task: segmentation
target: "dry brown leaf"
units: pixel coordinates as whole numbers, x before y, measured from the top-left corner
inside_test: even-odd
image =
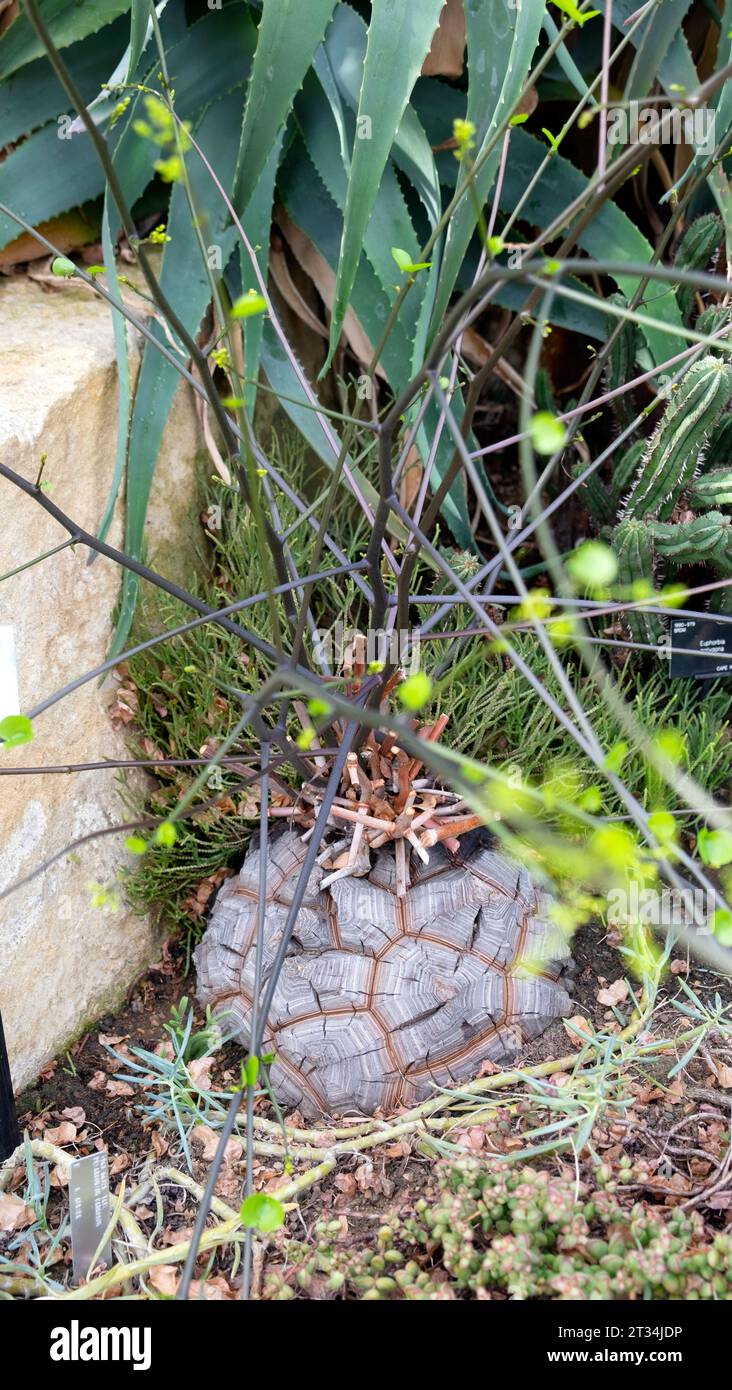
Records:
[[[375,1167],[374,1162],[366,1161],[357,1168],[354,1175],[359,1189],[364,1195],[378,1194],[380,1193],[387,1197],[391,1196],[394,1190],[394,1183]]]
[[[205,1162],[209,1162],[213,1160],[218,1146],[218,1135],[208,1126],[203,1124],[199,1124],[192,1129],[191,1138],[197,1141],[202,1147],[202,1151],[201,1156]]]
[[[473,327],[468,327],[462,333],[462,350],[467,359],[474,365],[483,366],[488,359],[493,350],[492,345],[479,333]],[[495,375],[518,395],[523,395],[524,383],[521,374],[507,361],[503,358],[498,358],[495,365]]]
[[[577,1033],[578,1031],[589,1037],[594,1036],[594,1030],[590,1021],[582,1015],[576,1015],[571,1018],[563,1020],[563,1026],[569,1037],[576,1043],[578,1042]]]
[[[724,1089],[732,1089],[732,1067],[722,1062],[718,1059],[712,1057],[711,1061],[713,1073],[720,1087]]]
[[[35,1210],[21,1199],[13,1195],[0,1193],[0,1231],[7,1232],[14,1232],[25,1228],[33,1223],[36,1219]]]
[[[70,1121],[79,1129],[84,1125],[86,1118],[86,1114],[83,1108],[79,1106],[65,1107],[61,1112],[62,1117]]]
[[[88,1088],[97,1091],[101,1091],[105,1089],[107,1084],[108,1078],[107,1074],[101,1070],[97,1070],[92,1077],[87,1083]]]
[[[133,1086],[128,1083],[122,1081],[111,1079],[107,1079],[105,1090],[112,1097],[130,1097],[135,1094]]]
[[[212,1161],[218,1148],[219,1134],[205,1124],[199,1124],[191,1131],[191,1137],[202,1145],[202,1152],[201,1157],[207,1162]],[[243,1153],[243,1143],[238,1139],[232,1136],[227,1143],[224,1158],[226,1164],[238,1162]]]
[[[62,254],[66,254],[94,241],[98,235],[98,224],[90,223],[79,210],[66,213],[38,225],[39,233],[54,244]],[[15,265],[38,260],[48,256],[47,248],[29,233],[24,232],[0,252],[0,270],[6,270]]]
[[[538,104],[538,94],[535,86],[531,86],[523,95],[517,107],[514,108],[514,114],[532,115]]]
[[[685,1098],[685,1085],[680,1075],[677,1075],[666,1089],[664,1096],[667,1104],[680,1104]]]
[[[410,510],[418,495],[423,477],[423,468],[420,454],[416,445],[412,445],[399,481],[399,498],[401,506],[406,510]]]
[[[209,1056],[187,1062],[187,1070],[191,1078],[195,1085],[202,1089],[210,1089],[211,1079],[210,1074],[215,1059],[211,1056]]]
[[[286,257],[274,239],[270,250],[269,269],[282,297],[304,323],[316,333],[327,340],[329,331],[309,306],[298,288],[292,279]]]
[[[75,1140],[77,1133],[77,1129],[75,1124],[68,1120],[64,1120],[61,1124],[54,1128],[49,1128],[44,1131],[44,1139],[49,1143],[60,1146],[71,1143]]]
[[[191,1281],[189,1296],[191,1300],[203,1299],[207,1301],[225,1301],[237,1299],[236,1291],[230,1286],[222,1275],[217,1275],[203,1281],[197,1280]]]
[[[629,992],[629,987],[626,979],[618,979],[611,984],[608,988],[602,989],[597,993],[597,1002],[604,1006],[611,1007],[624,1002],[628,998]]]
[[[335,1187],[345,1196],[350,1199],[356,1195],[357,1187],[356,1179],[352,1173],[343,1173],[337,1175],[334,1180]]]
[[[156,1291],[168,1297],[173,1297],[176,1293],[178,1285],[178,1267],[174,1265],[161,1264],[153,1268],[148,1276],[148,1281]]]
[[[403,1139],[394,1144],[386,1146],[383,1151],[386,1159],[400,1159],[409,1157],[412,1151],[410,1142],[405,1137]]]
[[[300,266],[312,280],[328,310],[332,310],[335,293],[336,276],[328,263],[311,241],[291,220],[283,207],[278,207],[276,215],[278,224]],[[343,333],[354,355],[364,367],[368,366],[373,355],[373,348],[351,305],[344,318]],[[385,380],[385,372],[377,365],[376,375]]]
[[[169,1151],[169,1142],[165,1140],[158,1130],[153,1130],[151,1137],[153,1149],[157,1158],[161,1158]]]
[[[130,1155],[124,1152],[120,1152],[115,1156],[110,1165],[109,1170],[109,1176],[115,1176],[122,1172],[130,1166],[131,1160]]]
[[[439,75],[458,78],[462,75],[466,40],[466,24],[462,0],[448,0],[441,12],[438,27],[433,38],[431,47],[422,67],[422,76],[435,76]]]

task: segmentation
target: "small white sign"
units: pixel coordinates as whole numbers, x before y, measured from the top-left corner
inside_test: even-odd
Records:
[[[0,719],[20,712],[17,678],[17,670],[14,635],[14,630],[12,626],[0,625]]]

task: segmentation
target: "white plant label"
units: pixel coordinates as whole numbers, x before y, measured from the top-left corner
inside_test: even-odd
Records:
[[[19,714],[19,700],[17,678],[17,670],[14,635],[14,630],[12,626],[0,625],[0,720],[9,715]]]

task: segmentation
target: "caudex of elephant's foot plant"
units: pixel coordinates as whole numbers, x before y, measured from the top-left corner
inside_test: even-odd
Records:
[[[278,1097],[308,1113],[391,1111],[398,1102],[423,1098],[434,1086],[469,1078],[482,1058],[505,1064],[555,1017],[570,1012],[570,999],[560,979],[569,959],[566,937],[551,919],[551,901],[518,865],[499,853],[462,797],[425,776],[423,761],[400,747],[395,735],[369,732],[358,751],[348,752],[338,793],[331,799],[326,834],[310,872],[305,895],[281,969],[266,1028],[266,1045],[274,1054],[270,1077]],[[195,955],[201,1000],[215,1007],[248,1045],[258,973],[268,971],[283,941],[288,914],[323,798],[328,760],[318,753],[314,729],[306,742],[318,768],[319,785],[308,781],[269,814],[292,827],[250,851],[239,874],[220,890],[204,938]],[[411,676],[396,689],[405,705],[426,692],[427,678]],[[437,740],[448,721],[446,716],[413,732],[425,744]],[[366,663],[355,660],[348,686],[350,695],[358,694]],[[311,714],[327,714],[327,704],[311,702]],[[266,893],[263,928],[259,930],[262,884]]]

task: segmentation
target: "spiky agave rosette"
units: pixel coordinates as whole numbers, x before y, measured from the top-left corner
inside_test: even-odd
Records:
[[[496,849],[493,839],[458,795],[425,776],[422,761],[401,749],[395,735],[370,732],[358,751],[348,756],[340,791],[332,807],[326,841],[315,862],[277,983],[267,1027],[266,1050],[276,1053],[270,1079],[279,1100],[312,1114],[386,1111],[476,1074],[483,1063],[508,1064],[523,1044],[571,1008],[563,977],[570,962],[565,936],[551,918],[551,899],[533,883],[525,869]],[[238,875],[221,888],[205,935],[195,954],[200,999],[222,1015],[226,1031],[248,1045],[256,971],[260,848],[253,843]],[[272,819],[287,822],[270,836],[267,848],[265,930],[259,971],[266,981],[287,925],[289,911],[323,793],[322,781],[302,785],[290,805],[271,807]],[[438,739],[448,721],[443,717],[414,731],[426,742]]]

